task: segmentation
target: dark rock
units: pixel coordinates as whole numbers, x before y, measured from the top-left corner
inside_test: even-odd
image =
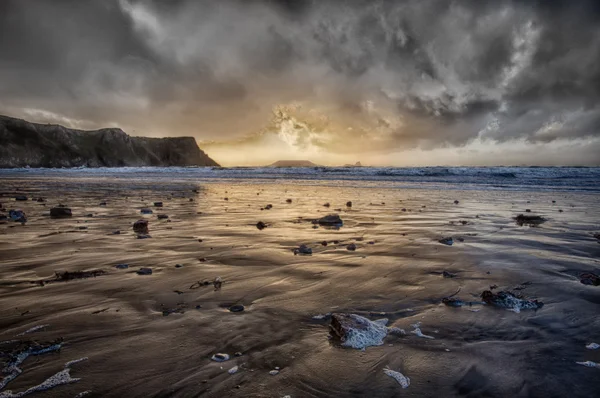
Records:
[[[323,241],[321,242],[322,246],[327,246],[328,245],[327,241]]]
[[[582,284],[588,285],[599,286],[600,284],[600,276],[590,272],[585,272],[587,273],[582,273],[579,277]]]
[[[233,354],[235,355],[233,356],[238,357],[240,357],[244,354],[241,352],[237,352]]]
[[[137,234],[137,239],[141,239],[139,240],[146,239],[150,239],[151,237],[151,235],[147,234],[139,234],[138,236]]]
[[[525,212],[529,213],[532,211],[530,209],[526,209]]]
[[[330,214],[316,220],[318,224],[326,226],[339,226],[343,225],[343,222],[339,215],[335,214]]]
[[[537,226],[545,222],[547,220],[546,219],[540,216],[534,215],[530,215],[532,216],[527,215],[519,214],[515,219],[516,224],[520,226]]]
[[[151,209],[147,208],[144,208],[140,210],[140,213],[143,214],[153,214],[153,211]]]
[[[260,221],[256,224],[257,229],[262,230],[268,226],[264,223],[265,222]]]
[[[129,265],[124,263],[120,264],[117,264],[115,267],[115,268],[120,269],[125,269],[129,268]]]
[[[106,274],[106,272],[102,270],[93,270],[89,271],[73,271],[55,272],[55,279],[53,280],[45,281],[48,282],[61,281],[65,281],[77,279],[85,279],[87,278],[101,276]]]
[[[408,210],[406,208],[402,208],[401,210],[402,212],[406,212]]]
[[[224,362],[229,360],[230,358],[231,357],[227,354],[221,353],[216,353],[218,354],[214,354],[211,358],[211,360],[218,362]]]
[[[511,309],[517,312],[523,309],[537,309],[542,308],[544,304],[536,300],[521,299],[511,292],[501,291],[496,294],[489,290],[485,290],[481,295],[483,301],[488,304],[503,308]]]
[[[330,203],[326,202],[328,203],[323,204],[324,207],[330,207]]]
[[[144,234],[148,234],[149,232],[148,225],[148,221],[146,220],[137,220],[133,225],[133,231],[137,233]]]
[[[442,273],[442,276],[445,278],[452,278],[456,277],[456,274],[454,274],[444,270]]]
[[[8,216],[12,221],[24,223],[28,220],[24,211],[19,209],[14,209],[16,210],[9,210],[9,216]]]
[[[166,219],[170,218],[169,217],[168,215],[164,214],[159,214],[158,216],[157,214],[157,219],[161,220]]]
[[[354,243],[350,243],[347,247],[347,250],[351,251],[355,251],[356,249],[356,245]]]
[[[26,201],[28,200],[27,196],[23,195],[17,195],[16,197],[15,195],[15,200],[18,201]]]
[[[103,202],[99,203],[99,206],[106,206],[107,204],[107,202]]]
[[[42,203],[46,202],[44,198],[40,197],[36,200],[38,203]]]
[[[50,214],[51,218],[65,218],[72,217],[72,212],[70,208],[64,207],[56,207],[50,209]]]
[[[113,235],[120,235],[121,233],[121,231],[119,230],[115,230],[117,231],[113,231],[112,234]]]
[[[95,216],[91,213],[88,214],[87,213],[85,217],[89,218],[93,218]]]
[[[229,306],[229,311],[232,312],[242,312],[246,309],[245,308],[244,306],[240,304],[237,304],[230,307]]]
[[[176,263],[175,268],[181,268],[184,266],[181,264],[177,264]]]
[[[452,246],[454,242],[452,237],[447,237],[439,240],[438,242],[449,246]]]
[[[153,272],[151,268],[143,267],[145,268],[141,268],[137,271],[135,272],[139,275],[151,275]]]
[[[265,206],[265,210],[269,210],[273,207],[272,204],[268,204]]]
[[[153,203],[154,207],[158,207],[162,208],[163,206],[163,202],[155,202]]]
[[[454,204],[459,204],[459,202],[460,201],[456,200],[455,199]]]
[[[21,167],[78,167],[82,166],[93,167],[159,166],[219,166],[198,147],[194,137],[162,138],[131,137],[118,128],[109,128],[92,131],[75,130],[56,125],[30,123],[26,121],[0,115],[0,139],[3,143],[0,147],[0,168]]]
[[[348,201],[346,204],[347,207],[352,207],[352,201]]]
[[[292,199],[286,199],[286,203],[292,203]]]
[[[294,254],[295,255],[299,254],[304,255],[312,255],[312,249],[303,244],[297,248],[293,250]]]

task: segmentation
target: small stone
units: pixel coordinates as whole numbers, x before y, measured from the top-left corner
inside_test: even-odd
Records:
[[[443,244],[445,245],[452,246],[454,242],[452,237],[446,237],[448,238],[443,238],[438,241],[438,242]]]
[[[153,214],[153,211],[151,209],[147,208],[144,208],[140,210],[141,214]]]
[[[159,214],[158,216],[157,214],[157,219],[161,220],[168,219],[169,217],[168,215],[164,214]]]
[[[292,203],[292,199],[286,199],[286,203]]]
[[[184,266],[181,264],[177,264],[176,263],[175,268],[181,268]]]
[[[17,195],[16,197],[15,195],[15,200],[18,201],[26,201],[28,200],[27,196],[23,195]]]
[[[323,241],[321,242],[322,246],[327,246],[328,245],[327,241]]]
[[[304,255],[312,255],[312,249],[307,246],[303,244],[297,248],[293,250],[294,254],[295,255],[299,254]]]
[[[352,201],[348,201],[346,204],[347,207],[352,207]]]
[[[151,268],[143,267],[145,268],[141,268],[137,271],[135,272],[139,275],[151,275],[153,272]]]
[[[445,278],[452,278],[456,277],[456,274],[454,274],[444,270],[442,273],[442,276]]]
[[[137,235],[137,239],[150,239],[151,237],[151,235],[147,234],[139,234],[141,235]]]
[[[218,362],[224,362],[229,360],[230,358],[231,357],[227,354],[223,353],[215,353],[211,358],[211,360]]]
[[[232,375],[238,372],[239,368],[238,366],[234,366],[234,367],[228,370],[228,372],[231,376]]]
[[[324,207],[330,207],[330,203],[326,202],[328,203],[323,204]]]
[[[325,216],[316,220],[316,223],[327,226],[339,226],[343,225],[343,222],[339,215],[335,214],[332,214]]]
[[[87,213],[85,217],[89,218],[93,218],[95,216],[91,213],[88,214]]]
[[[51,218],[65,218],[72,217],[72,212],[70,208],[62,207],[54,207],[56,208],[51,208],[50,213]]]
[[[352,243],[347,246],[347,250],[351,251],[355,251],[356,249],[356,245],[353,243]]]
[[[456,200],[455,199],[454,204],[459,204],[459,202],[460,201]]]
[[[120,235],[121,233],[121,231],[119,230],[115,230],[117,231],[113,231],[112,234],[113,235]]]
[[[28,220],[27,219],[25,212],[22,210],[17,209],[15,210],[9,210],[9,216],[8,216],[12,221],[24,223]]]
[[[530,213],[531,211],[531,209],[525,209],[525,212]]]
[[[229,306],[229,311],[232,312],[243,312],[245,308],[244,306],[240,304],[237,304],[230,307]]]
[[[155,202],[153,203],[154,207],[158,207],[162,208],[163,206],[163,202]]]
[[[269,210],[273,207],[272,204],[268,204],[265,206],[265,210]]]
[[[280,371],[278,370],[272,370],[268,373],[272,376],[278,375]]]
[[[106,206],[107,204],[107,202],[101,202],[100,201],[99,206]]]
[[[148,226],[148,221],[146,220],[137,220],[133,225],[133,231],[137,233],[140,233],[145,234],[149,233]]]
[[[129,268],[129,265],[124,263],[120,264],[117,264],[115,267],[115,268],[120,269],[125,269]]]
[[[233,356],[238,357],[240,357],[244,354],[241,352],[237,352],[233,354],[235,355]]]
[[[262,230],[268,226],[264,223],[265,222],[260,221],[256,224],[257,229]]]

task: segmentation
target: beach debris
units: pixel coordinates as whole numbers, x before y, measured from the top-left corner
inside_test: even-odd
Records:
[[[152,275],[153,272],[151,268],[146,267],[142,267],[142,268],[135,272],[139,275]]]
[[[243,312],[245,309],[246,308],[242,305],[240,304],[236,304],[229,307],[229,311],[232,312]]]
[[[151,209],[147,208],[142,208],[140,211],[141,214],[153,214],[153,211]]]
[[[224,353],[215,353],[210,359],[216,362],[224,362],[229,360],[230,358],[230,356],[228,354]]]
[[[347,250],[351,251],[355,251],[357,247],[356,246],[354,243],[350,243],[347,247]]]
[[[158,207],[162,208],[163,206],[163,202],[158,201],[160,202],[155,202],[153,203],[154,207]]]
[[[600,285],[600,276],[590,272],[586,272],[581,274],[580,273],[579,279],[580,277],[580,282],[585,285],[589,285],[598,286]]]
[[[517,297],[515,294],[506,291],[502,291],[495,293],[489,290],[485,290],[481,295],[482,300],[487,304],[496,306],[497,307],[505,308],[518,313],[522,310],[531,309],[536,310],[542,308],[544,304],[536,300],[525,299]]]
[[[228,370],[228,374],[232,375],[238,372],[239,368],[239,366],[236,366],[232,367],[232,368]]]
[[[55,207],[50,209],[50,217],[53,218],[65,218],[72,217],[72,212],[70,208],[64,207]]]
[[[44,282],[48,283],[73,280],[78,279],[85,279],[93,277],[101,276],[106,274],[106,272],[102,270],[92,270],[88,271],[73,271],[55,272],[55,278],[53,279],[47,280]]]
[[[383,370],[386,375],[394,379],[397,383],[401,385],[402,388],[408,388],[410,384],[410,379],[402,374],[402,373],[395,371],[392,370],[387,367],[383,369]]]
[[[444,270],[442,273],[442,276],[445,278],[455,278],[457,275],[453,273],[447,272],[449,271]]]
[[[304,243],[297,248],[293,249],[294,256],[299,254],[304,255],[312,255],[312,249],[307,246]]]
[[[330,214],[313,221],[313,223],[314,223],[325,226],[329,226],[338,227],[343,225],[343,221],[342,220],[338,214]]]
[[[591,343],[587,345],[586,344],[586,348],[591,350],[595,350],[599,348],[600,348],[600,344],[596,343]]]
[[[279,374],[280,372],[279,370],[275,369],[270,371],[269,370],[269,374],[272,376],[275,376]]]
[[[418,337],[420,337],[428,339],[434,339],[434,337],[432,336],[427,335],[423,334],[420,328],[421,323],[419,322],[410,325],[412,326],[414,330],[413,329],[410,333],[414,334]]]
[[[534,227],[540,225],[546,221],[546,219],[540,216],[536,215],[530,215],[518,214],[514,219],[517,225],[520,226],[530,226]]]
[[[18,209],[12,210],[13,209],[9,210],[9,217],[12,221],[17,222],[26,223],[27,219],[25,212],[22,210]]]
[[[262,230],[268,226],[264,223],[265,222],[260,221],[256,224],[257,229]]]
[[[352,201],[348,201],[346,204],[346,207],[352,207]]]
[[[48,324],[43,324],[45,325],[41,325],[35,326],[19,334],[17,334],[17,337],[23,336],[26,334],[32,333],[37,331],[40,330],[44,329],[50,325]]]
[[[140,234],[147,234],[149,233],[148,226],[148,221],[146,220],[139,220],[133,223],[133,231]]]
[[[223,282],[220,276],[218,276],[214,279],[213,284],[215,291],[221,289]]]
[[[576,362],[577,364],[582,365],[588,367],[599,368],[600,370],[600,363],[596,363],[588,360],[589,361],[581,362]]]
[[[158,216],[157,214],[157,219],[161,220],[166,219],[170,218],[169,217],[168,215],[164,214],[159,214]]]
[[[373,321],[359,315],[343,313],[332,313],[331,317],[330,332],[333,337],[339,339],[342,346],[365,350],[366,347],[373,346],[378,346],[383,344],[383,340],[388,333],[387,323],[388,319],[381,319]]]
[[[27,196],[23,195],[16,195],[15,198],[16,201],[26,201],[28,200]]]
[[[445,245],[452,246],[454,242],[452,237],[445,237],[447,238],[443,238],[439,240],[437,241]]]

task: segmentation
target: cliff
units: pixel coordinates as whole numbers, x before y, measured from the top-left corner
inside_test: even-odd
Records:
[[[131,137],[118,128],[111,128],[89,131],[70,129],[62,126],[31,123],[23,120],[0,115],[0,168],[25,167],[78,167],[82,166],[97,167],[157,166],[161,167],[176,166],[218,166],[218,164],[202,151],[193,137],[161,138]]]

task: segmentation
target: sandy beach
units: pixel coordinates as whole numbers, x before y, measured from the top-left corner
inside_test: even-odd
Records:
[[[42,345],[62,338],[60,350],[26,358],[19,367],[23,372],[0,389],[0,397],[10,397],[35,386],[64,369],[67,362],[83,358],[87,360],[69,366],[71,381],[34,395],[70,398],[86,392],[89,397],[396,397],[561,397],[589,397],[597,395],[600,370],[575,363],[587,361],[600,362],[600,350],[586,349],[587,343],[600,343],[600,287],[579,282],[582,272],[600,273],[600,245],[594,234],[599,232],[600,205],[597,193],[524,190],[400,189],[384,182],[215,179],[205,183],[176,179],[97,178],[89,175],[50,176],[32,173],[28,176],[2,175],[0,201],[5,209],[23,209],[28,222],[0,221],[0,349],[6,378],[7,354],[29,340]],[[330,313],[352,313],[374,320],[388,317],[388,325],[406,330],[405,336],[387,335],[383,345],[357,349],[342,347],[330,338]],[[482,304],[480,294],[487,290],[510,291],[543,303],[542,309],[517,312]],[[338,230],[312,224],[311,220],[337,213],[344,222]],[[520,214],[541,215],[546,221],[537,226],[518,225],[513,218]],[[410,378],[410,387],[405,389],[383,372],[388,367]],[[148,220],[148,239],[138,239],[131,225],[141,219]],[[72,217],[50,218],[50,209],[61,204],[72,210]],[[103,271],[89,278],[66,280],[64,272]],[[458,307],[445,306],[441,300],[449,295],[468,304]],[[302,243],[312,250],[312,255],[293,254]],[[217,352],[231,357],[222,363],[210,359]],[[412,333],[417,322],[426,339]],[[139,268],[151,268],[151,275],[138,275]],[[232,312],[230,307],[242,304],[244,311]],[[453,246],[438,242],[452,236]],[[27,201],[15,201],[16,195],[27,195]],[[152,209],[152,214],[141,215],[142,208]],[[267,228],[256,228],[260,220]]]

